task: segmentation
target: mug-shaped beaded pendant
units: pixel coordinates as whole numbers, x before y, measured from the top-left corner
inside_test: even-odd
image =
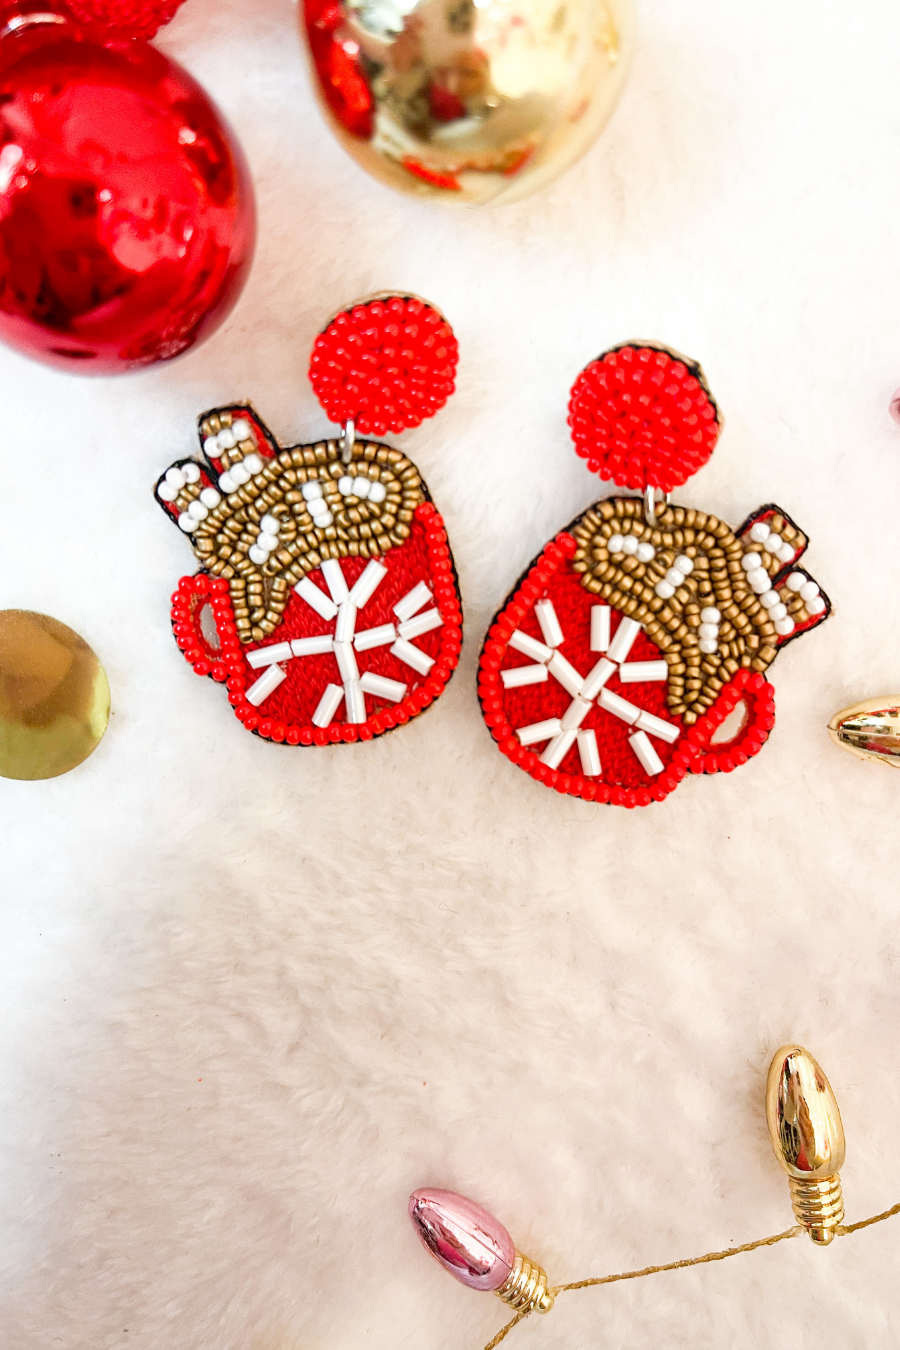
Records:
[[[328,416],[342,425],[341,437],[282,449],[248,403],[218,408],[199,418],[202,457],[177,461],[156,484],[155,498],[190,540],[201,571],[182,578],[172,598],[172,623],[177,644],[196,673],[225,685],[235,714],[249,731],[280,744],[309,745],[369,740],[417,716],[440,696],[459,659],[462,620],[460,597],[444,524],[414,463],[378,438],[417,425],[442,407],[453,388],[458,345],[440,312],[413,296],[388,296],[357,305],[334,318],[316,341],[309,369],[313,387]]]
[[[644,495],[608,497],[589,508],[556,537],[530,566],[491,624],[479,662],[479,693],[486,722],[503,754],[546,786],[586,799],[632,807],[663,800],[689,773],[730,772],[759,752],[774,725],[774,691],[764,676],[781,647],[824,621],[832,611],[829,599],[799,563],[809,541],[787,513],[773,503],[757,508],[736,530],[709,512],[669,504],[669,493],[709,460],[722,422],[699,366],[658,345],[631,343],[606,352],[582,371],[572,388],[569,422],[577,452],[599,476]]]

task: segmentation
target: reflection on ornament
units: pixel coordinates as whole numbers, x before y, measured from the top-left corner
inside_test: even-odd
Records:
[[[900,695],[886,695],[856,704],[834,715],[828,725],[829,735],[835,744],[861,758],[900,768]]]
[[[303,0],[302,15],[316,88],[326,115],[343,146],[375,178],[406,193],[455,206],[517,200],[551,182],[586,151],[610,116],[623,86],[631,51],[634,22],[631,0]]]
[[[813,1057],[802,1046],[782,1046],[776,1053],[769,1069],[766,1098],[767,1123],[775,1156],[788,1177],[795,1217],[816,1245],[828,1245],[833,1239],[845,1215],[839,1173],[845,1154],[845,1139],[838,1106],[829,1082]]]
[[[249,269],[255,237],[255,209],[248,171],[241,152],[211,101],[188,73],[143,40],[121,41],[112,30],[80,26],[57,4],[40,3],[33,12],[13,16],[0,34],[0,338],[29,356],[78,373],[111,374],[173,358],[209,336],[233,308]],[[10,8],[0,6],[0,23]]]
[[[444,1269],[469,1288],[494,1293],[518,1313],[547,1312],[553,1307],[554,1295],[548,1288],[546,1272],[517,1251],[506,1228],[484,1208],[467,1198],[450,1191],[424,1187],[410,1195],[408,1210],[410,1218],[424,1246]]]
[[[52,778],[68,772],[89,757],[106,732],[110,711],[110,693],[106,674],[93,651],[76,632],[51,617],[25,610],[0,611],[0,777],[24,780]]]

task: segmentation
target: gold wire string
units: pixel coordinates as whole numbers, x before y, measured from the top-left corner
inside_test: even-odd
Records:
[[[805,1233],[806,1229],[800,1224],[778,1234],[737,1246],[669,1263],[601,1277],[596,1277],[557,1286],[549,1290],[554,1295],[590,1287],[599,1286],[717,1261],[779,1243]],[[837,1236],[846,1236],[894,1216],[900,1213],[900,1202],[886,1211],[851,1225],[839,1226],[835,1231]],[[486,1346],[483,1350],[494,1350],[521,1321],[530,1314],[522,1311],[509,1321]]]

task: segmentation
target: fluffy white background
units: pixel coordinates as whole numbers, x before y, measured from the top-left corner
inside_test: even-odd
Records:
[[[3,1350],[478,1350],[503,1321],[503,1308],[456,1285],[420,1250],[404,1217],[407,1192],[424,1182],[457,1188],[487,1203],[560,1281],[669,1260],[780,1230],[791,1223],[786,1183],[770,1154],[761,1105],[765,1068],[779,1042],[795,1037],[815,1050],[836,1086],[850,1140],[843,1187],[851,1220],[900,1200],[898,777],[834,750],[823,727],[835,709],[899,686],[896,523],[900,438],[885,409],[899,377],[897,5],[643,0],[634,74],[609,129],[586,159],[540,198],[482,213],[446,213],[402,200],[369,181],[334,143],[313,106],[288,0],[191,0],[162,42],[208,86],[238,128],[258,183],[262,243],[247,294],[225,329],[182,363],[125,381],[69,379],[2,352],[4,509],[0,604],[49,611],[87,636],[108,666],[116,712],[106,742],[79,772],[47,784],[2,781],[0,1320]],[[474,662],[486,622],[525,562],[598,491],[568,442],[564,411],[572,377],[600,349],[633,335],[659,338],[701,359],[728,425],[712,462],[680,495],[733,521],[773,497],[812,535],[808,564],[835,601],[837,617],[777,660],[778,729],[762,755],[732,777],[688,780],[665,804],[631,813],[563,798],[534,784],[494,750],[475,705]],[[191,555],[149,498],[154,475],[193,446],[198,411],[246,395],[284,440],[321,435],[324,424],[304,374],[319,323],[353,296],[392,286],[430,296],[453,321],[462,354],[457,396],[437,420],[405,438],[448,521],[467,606],[463,664],[439,706],[416,724],[368,746],[291,752],[247,736],[229,713],[221,690],[194,677],[170,641],[167,598]],[[899,1219],[821,1251],[799,1242],[702,1269],[575,1295],[513,1333],[520,1349],[875,1350],[896,1344]]]

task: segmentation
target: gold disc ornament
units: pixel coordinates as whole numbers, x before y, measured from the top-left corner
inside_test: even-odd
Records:
[[[0,610],[0,776],[21,780],[51,779],[72,770],[90,756],[107,730],[110,712],[110,692],[107,676],[95,653],[77,633],[50,616],[23,610]]]
[[[381,182],[410,195],[450,205],[474,205],[518,200],[550,183],[588,149],[612,113],[626,79],[634,33],[634,0],[301,0],[300,14],[319,102],[339,141],[364,169]]]

